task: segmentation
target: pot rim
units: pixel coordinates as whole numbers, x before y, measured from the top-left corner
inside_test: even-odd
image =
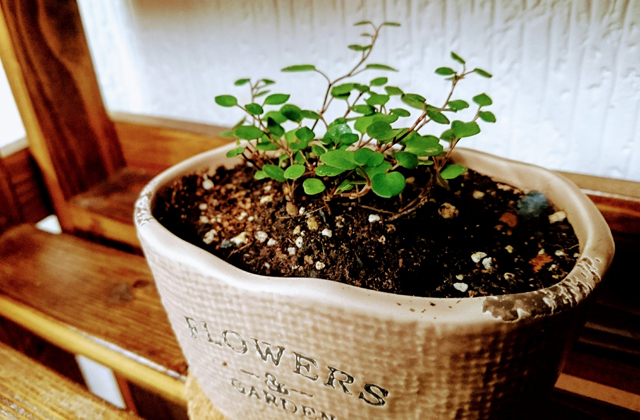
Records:
[[[134,217],[138,235],[144,249],[150,247],[165,257],[196,270],[206,276],[212,276],[232,287],[243,289],[256,293],[263,292],[282,296],[303,297],[318,302],[327,302],[366,314],[384,312],[386,317],[408,321],[415,321],[436,318],[455,323],[480,323],[490,321],[520,321],[541,316],[557,314],[576,305],[585,299],[598,284],[613,258],[614,245],[610,230],[601,214],[588,197],[574,184],[563,176],[537,166],[463,148],[456,148],[452,156],[453,160],[492,178],[527,191],[541,190],[556,208],[564,210],[579,239],[580,253],[577,264],[563,280],[547,288],[517,294],[460,298],[435,298],[400,295],[371,290],[323,279],[299,277],[273,277],[249,273],[192,244],[177,237],[158,222],[151,213],[158,190],[184,175],[203,168],[222,165],[230,167],[239,162],[240,158],[228,159],[225,153],[236,145],[232,143],[194,156],[164,171],[151,180],[143,190],[135,205]]]

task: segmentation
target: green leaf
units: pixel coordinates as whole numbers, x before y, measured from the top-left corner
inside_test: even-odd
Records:
[[[373,116],[363,116],[365,117],[360,117],[356,118],[354,125],[354,129],[363,134],[366,133],[368,126],[373,123]]]
[[[284,170],[280,167],[280,166],[271,164],[265,164],[262,169],[268,177],[280,182],[285,182]]]
[[[263,82],[265,86],[273,84],[275,84],[275,81],[268,79],[262,79],[262,83]]]
[[[293,143],[297,141],[296,133],[297,129],[293,129],[288,131],[284,134],[285,139],[289,145],[290,144]]]
[[[479,114],[479,118],[486,122],[490,123],[494,123],[496,122],[496,118],[494,114],[492,112],[488,111],[480,111]]]
[[[302,110],[301,113],[302,117],[308,119],[314,120],[318,120],[320,119],[320,115],[314,111],[308,110]]]
[[[264,102],[265,105],[277,105],[284,104],[290,97],[290,95],[286,94],[273,94],[268,96],[267,96]]]
[[[380,86],[384,85],[388,82],[388,78],[386,77],[378,77],[380,78],[376,78],[370,81],[370,86]]]
[[[295,136],[299,139],[303,141],[308,141],[312,140],[315,136],[315,134],[312,130],[307,127],[301,127],[295,132]]]
[[[386,95],[382,95],[372,92],[371,91],[369,98],[367,98],[365,102],[369,105],[371,106],[378,105],[384,105],[389,101],[390,97]]]
[[[303,189],[307,195],[315,195],[321,193],[325,190],[325,186],[321,180],[314,178],[307,178],[303,183]]]
[[[252,140],[260,138],[264,135],[263,131],[258,128],[254,126],[241,126],[236,128],[234,132],[236,137],[246,140]]]
[[[347,169],[339,168],[333,166],[327,165],[320,165],[316,167],[315,174],[320,177],[327,176],[331,177],[339,175],[347,171]]]
[[[316,69],[314,65],[306,64],[302,64],[304,65],[294,65],[283,68],[281,71],[286,72],[298,72],[309,71],[313,71]]]
[[[369,50],[371,47],[371,45],[364,46],[355,44],[353,44],[348,46],[348,48],[352,50],[361,52]]]
[[[408,93],[410,94],[403,94],[401,98],[402,102],[412,107],[417,109],[424,110],[424,104],[426,100],[425,98],[419,95]]]
[[[265,95],[271,91],[267,90],[264,90],[259,92],[254,95],[254,98],[257,98]]]
[[[349,191],[354,188],[354,185],[350,180],[346,179],[341,182],[341,184],[337,187],[336,192],[338,194]]]
[[[243,147],[237,147],[227,152],[226,157],[228,158],[232,158],[242,154],[245,150],[245,148]]]
[[[488,106],[492,104],[493,103],[490,97],[484,93],[478,95],[473,97],[473,101],[479,105],[482,106]]]
[[[488,72],[479,68],[477,68],[472,71],[483,77],[487,78],[491,78],[492,76],[493,75]]]
[[[367,64],[366,68],[364,69],[377,70],[396,71],[397,73],[397,70],[389,66],[382,64]]]
[[[385,91],[386,91],[388,95],[392,96],[397,95],[403,95],[404,93],[400,88],[392,86],[385,86]]]
[[[219,134],[221,137],[226,138],[235,138],[235,130],[231,129],[233,130],[227,130],[220,133]]]
[[[284,116],[288,119],[297,123],[301,122],[303,117],[302,116],[302,111],[297,106],[290,104],[288,104],[283,106],[280,110],[283,116]]]
[[[347,83],[339,85],[333,87],[330,92],[332,96],[336,97],[346,95],[350,93],[355,87],[354,83]]]
[[[442,145],[439,143],[439,139],[432,135],[422,136],[416,135],[401,141],[405,146],[405,151],[416,155],[417,156],[434,156],[439,154],[443,149]]]
[[[290,166],[284,171],[284,177],[288,179],[296,179],[300,177],[305,173],[306,169],[304,165],[295,164]]]
[[[340,135],[338,143],[341,146],[348,146],[352,144],[353,144],[359,140],[359,136],[357,134],[351,133],[345,133]]]
[[[414,154],[409,152],[403,151],[399,151],[394,154],[394,158],[397,160],[398,164],[408,169],[413,169],[417,167],[419,163],[418,157]]]
[[[456,73],[453,69],[446,67],[439,67],[441,68],[437,68],[435,71],[436,74],[446,76],[455,75]]]
[[[270,134],[271,134],[277,139],[284,135],[285,131],[283,127],[272,119],[268,117],[267,122],[267,128]]]
[[[354,86],[359,92],[364,93],[369,91],[370,90],[369,86],[356,83],[354,83]]]
[[[383,141],[388,140],[394,137],[395,133],[390,124],[384,121],[376,121],[371,124],[367,127],[366,132],[369,136],[375,139]]]
[[[456,139],[458,139],[457,138],[453,130],[454,129],[447,129],[441,134],[440,139],[450,142]]]
[[[395,108],[390,110],[391,114],[396,115],[400,117],[407,117],[411,116],[410,112],[402,108]]]
[[[256,145],[256,149],[258,150],[265,151],[269,151],[278,150],[279,148],[278,146],[270,141],[266,140],[268,141],[262,141],[257,143]]]
[[[306,162],[305,161],[305,159],[301,151],[297,151],[294,156],[293,162],[297,164],[302,164],[303,166]]]
[[[285,154],[283,154],[278,157],[278,162],[281,167],[281,165],[282,163],[289,159],[289,156]]]
[[[215,97],[215,102],[219,105],[225,107],[232,107],[237,105],[237,100],[234,96],[228,95],[221,95]]]
[[[279,111],[270,111],[265,114],[263,118],[264,120],[268,120],[269,118],[273,119],[276,123],[281,124],[287,121],[287,118]]]
[[[367,162],[366,160],[365,166],[370,167],[377,167],[383,163],[385,158],[385,157],[382,153],[378,152],[374,152],[373,154],[369,156]]]
[[[334,167],[343,169],[347,170],[351,170],[356,169],[357,165],[355,161],[355,152],[342,150],[332,150],[320,156],[320,161],[326,164]]]
[[[372,106],[368,105],[360,104],[361,105],[356,105],[350,108],[354,111],[354,112],[366,115],[374,114],[375,110]]]
[[[244,79],[239,79],[234,82],[234,85],[239,86],[241,86],[245,84],[250,82],[250,79],[246,78],[242,78]]]
[[[443,179],[448,180],[453,179],[467,172],[467,168],[461,165],[457,164],[452,164],[446,166],[440,173],[440,175]]]
[[[401,25],[400,23],[394,22],[385,22],[380,26],[387,26],[396,27],[400,27]]]
[[[320,146],[318,145],[312,145],[311,148],[311,152],[317,156],[318,157],[319,157],[325,153],[326,153],[326,150]]]
[[[450,122],[448,118],[441,112],[438,110],[431,108],[430,110],[428,107],[427,112],[427,116],[433,121],[440,124],[449,124]]]
[[[378,174],[385,173],[390,170],[393,166],[390,162],[384,161],[379,165],[373,166],[366,166],[365,165],[364,170],[370,179],[374,177],[374,176]]]
[[[354,26],[359,26],[366,25],[368,24],[373,25],[373,23],[369,21],[361,21],[356,23],[355,22]]]
[[[260,171],[256,171],[256,172],[254,175],[254,179],[256,180],[260,180],[264,179],[268,177],[266,173],[264,171],[258,170]]]
[[[373,122],[382,121],[386,122],[390,124],[391,124],[398,120],[399,117],[396,115],[386,115],[379,113],[372,116],[373,120]]]
[[[472,121],[467,123],[457,120],[453,122],[451,127],[456,137],[459,138],[469,137],[480,133],[480,128],[477,123]]]
[[[363,166],[366,164],[369,159],[374,153],[374,151],[368,148],[365,147],[360,149],[355,152],[355,161],[358,165]]]
[[[258,104],[254,103],[250,103],[252,104],[247,104],[245,107],[248,112],[253,115],[259,115],[263,113],[264,111],[262,107]]]
[[[466,63],[465,60],[460,57],[460,56],[453,52],[451,52],[451,58],[463,65]]]
[[[389,198],[398,195],[404,190],[406,183],[405,177],[399,172],[390,172],[386,173],[378,174],[372,177],[371,182],[371,187],[374,193],[383,198]]]
[[[462,100],[454,100],[447,103],[449,107],[453,112],[457,112],[461,110],[465,109],[469,107],[469,105],[466,101]]]
[[[289,145],[290,149],[295,150],[303,150],[307,148],[309,143],[302,141],[298,142],[295,142]]]

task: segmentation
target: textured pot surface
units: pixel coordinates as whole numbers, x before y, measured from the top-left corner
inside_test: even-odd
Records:
[[[224,155],[232,145],[194,157],[162,173],[146,187],[136,205],[135,218],[139,236],[173,328],[191,369],[213,404],[231,420],[263,420],[289,418],[352,420],[389,419],[415,420],[434,419],[488,419],[509,418],[554,384],[577,327],[582,323],[589,298],[613,258],[613,241],[607,225],[594,205],[577,187],[559,175],[540,168],[468,150],[457,150],[454,159],[470,168],[527,191],[541,190],[554,206],[566,212],[580,242],[580,262],[563,281],[552,287],[522,294],[458,299],[417,298],[371,291],[324,280],[304,278],[273,278],[250,274],[236,268],[205,251],[174,236],[150,215],[156,191],[183,175],[202,168],[233,164]]]

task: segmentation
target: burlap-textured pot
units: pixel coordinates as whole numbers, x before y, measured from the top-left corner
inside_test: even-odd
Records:
[[[460,163],[521,189],[542,191],[555,206],[565,211],[580,241],[580,257],[577,266],[557,285],[541,290],[516,295],[454,299],[417,298],[376,292],[318,279],[300,278],[268,278],[247,273],[172,235],[153,218],[151,212],[156,191],[182,175],[202,168],[233,164],[224,157],[230,146],[195,157],[161,174],[145,188],[134,211],[139,236],[170,320],[193,373],[215,407],[230,420],[271,420],[287,418],[332,419],[341,420],[512,419],[553,385],[592,295],[613,256],[613,241],[608,227],[589,199],[567,180],[546,170],[467,150],[459,150],[453,158]],[[429,267],[424,267],[424,278],[429,276]]]

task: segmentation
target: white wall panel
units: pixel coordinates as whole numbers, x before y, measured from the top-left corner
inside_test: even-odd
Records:
[[[321,76],[313,74],[282,74],[279,69],[290,64],[311,63],[335,77],[349,70],[358,56],[345,46],[358,42],[361,29],[351,25],[361,19],[401,21],[402,28],[387,28],[370,60],[396,66],[402,72],[389,75],[390,83],[439,103],[447,94],[447,87],[432,70],[450,62],[449,51],[455,50],[473,65],[492,71],[494,79],[469,78],[456,96],[468,98],[485,90],[495,101],[493,109],[499,120],[495,126],[483,125],[483,133],[465,143],[471,147],[557,169],[640,181],[640,0],[599,1],[575,0],[508,1],[504,0],[397,0],[393,1],[309,0],[114,0],[107,1],[79,0],[100,82],[109,109],[226,125],[234,124],[241,115],[216,106],[212,97],[229,92],[247,100],[246,92],[232,84],[239,77],[268,77],[277,81],[276,90],[291,94],[294,102],[304,107],[318,109],[325,86]],[[381,74],[370,72],[362,81]]]

